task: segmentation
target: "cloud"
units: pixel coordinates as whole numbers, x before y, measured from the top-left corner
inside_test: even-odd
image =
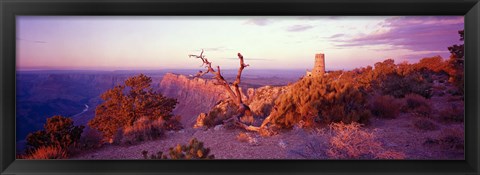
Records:
[[[259,58],[249,58],[245,57],[244,60],[247,61],[251,60],[252,61],[271,61],[271,59]],[[233,57],[228,57],[230,58],[225,58],[223,59],[233,60],[237,60],[240,58],[236,57],[235,58]]]
[[[219,47],[214,47],[208,48],[204,48],[205,51],[209,51],[214,52],[219,51],[223,51],[232,50],[222,46]]]
[[[218,46],[220,47],[215,47],[205,48],[193,50],[191,51],[196,52],[201,52],[202,50],[202,49],[206,52],[220,52],[232,50],[232,49],[227,48],[223,46]]]
[[[297,19],[304,20],[337,20],[345,17],[341,16],[300,16],[298,17],[297,18]]]
[[[337,34],[333,35],[327,38],[332,38],[330,39],[343,37],[346,35],[344,34]]]
[[[272,21],[266,18],[253,18],[248,20],[243,24],[248,24],[260,26],[265,26],[272,23]]]
[[[307,30],[312,28],[315,26],[307,25],[292,25],[294,26],[289,26],[286,30],[289,32],[299,32]]]
[[[345,47],[365,46],[374,45],[389,45],[415,51],[445,51],[449,45],[460,43],[459,39],[458,30],[462,30],[464,27],[464,20],[462,16],[442,16],[422,17],[395,17],[386,19],[383,23],[379,23],[380,29],[374,32],[367,34],[361,34],[348,39],[336,39],[339,37],[333,37],[332,40],[336,46]]]
[[[408,54],[399,56],[398,58],[404,61],[413,62],[419,61],[420,59],[429,57],[440,56],[445,59],[447,59],[450,54],[449,51],[446,51],[442,52],[433,52],[417,54]]]
[[[17,37],[16,36],[16,40],[25,41],[34,43],[43,44],[48,43],[46,41],[36,40],[30,40],[24,39]]]

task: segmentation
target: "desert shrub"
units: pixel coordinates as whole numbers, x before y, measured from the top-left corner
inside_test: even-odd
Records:
[[[134,126],[128,126],[123,129],[123,132],[120,143],[121,143],[136,144],[134,143],[150,140],[154,140],[159,138],[164,134],[165,122],[164,120],[160,118],[158,119],[153,121],[146,118],[140,118],[140,119],[136,121],[133,125]]]
[[[243,142],[248,142],[250,140],[250,136],[246,133],[244,132],[242,132],[238,134],[236,138],[238,141]]]
[[[431,92],[430,88],[432,87],[432,83],[429,84],[428,75],[423,75],[417,72],[414,72],[404,76],[394,73],[386,75],[386,78],[380,80],[380,82],[376,87],[385,95],[391,95],[397,98],[402,98],[406,95],[412,93],[418,94],[427,98],[431,98]]]
[[[329,125],[329,126],[332,133],[329,142],[330,147],[327,151],[327,155],[331,158],[336,159],[401,159],[405,158],[404,154],[402,153],[384,149],[382,146],[381,142],[377,141],[374,133],[365,131],[361,129],[361,124],[357,123],[346,124],[342,123],[333,123]]]
[[[208,114],[205,117],[202,124],[208,128],[210,128],[222,123],[224,119],[225,120],[235,115],[238,108],[233,101],[229,100],[225,100],[220,102],[210,110]]]
[[[433,56],[435,57],[430,57],[419,59],[421,60],[417,63],[413,65],[417,70],[428,70],[437,73],[446,73],[446,71],[448,64],[447,60],[444,60],[442,57],[438,56]]]
[[[453,83],[456,87],[461,95],[465,94],[464,93],[464,58],[465,60],[464,53],[464,44],[460,44],[462,45],[453,45],[449,47],[448,48],[451,54],[450,58],[448,61],[448,65],[449,71],[447,71],[450,76],[450,80],[449,81]],[[460,41],[464,41],[464,30],[462,30],[458,32],[460,36]]]
[[[429,99],[431,96],[430,88],[433,81],[430,77],[435,72],[426,68],[421,70],[420,71],[420,66],[409,64],[405,62],[395,65],[394,60],[392,59],[388,59],[381,62],[375,63],[373,71],[372,76],[368,75],[361,75],[356,77],[355,79],[361,79],[366,76],[370,77],[371,81],[366,82],[375,89],[382,93],[384,95],[389,95],[393,96],[397,98],[403,98],[406,94],[413,93],[419,94]],[[429,64],[432,60],[426,59],[425,65],[429,65],[431,67]]]
[[[269,115],[273,108],[274,103],[277,97],[284,92],[285,92],[285,87],[279,87],[265,86],[254,90],[251,95],[249,99],[249,103],[248,104],[251,110],[254,114],[256,116],[263,118]]]
[[[68,158],[67,151],[64,149],[60,147],[56,146],[42,146],[38,148],[37,148],[30,154],[22,158],[27,159],[66,159]]]
[[[304,121],[306,127],[315,126],[316,123],[328,123],[341,121],[346,123],[357,122],[367,123],[370,116],[370,112],[365,107],[367,103],[366,95],[362,90],[355,87],[350,83],[339,78],[342,74],[339,76],[330,75],[323,77],[306,77],[292,85],[288,91],[277,98],[275,105],[275,110],[271,112],[272,123],[279,125],[285,128],[290,128],[300,121]]]
[[[427,118],[418,118],[413,121],[413,126],[418,129],[421,130],[429,131],[436,130],[438,129],[438,125],[434,123],[434,122]]]
[[[86,128],[79,140],[79,145],[81,149],[87,149],[98,148],[101,144],[102,136],[100,132],[90,128]]]
[[[405,76],[415,71],[416,71],[416,70],[415,66],[414,66],[410,64],[406,61],[403,62],[398,64],[397,64],[396,68],[396,72],[398,75]]]
[[[453,104],[440,111],[439,116],[439,120],[445,123],[456,122],[463,122],[464,120],[464,112],[463,105],[459,106]]]
[[[387,59],[382,62],[378,62],[374,64],[374,69],[373,71],[374,75],[374,79],[384,79],[388,77],[388,75],[395,74],[396,74],[397,70],[396,71],[396,66],[393,59]]]
[[[400,109],[400,104],[397,99],[389,95],[375,95],[369,105],[371,113],[375,116],[379,117],[380,118],[395,118],[399,115]]]
[[[204,148],[204,143],[199,141],[195,138],[194,138],[190,140],[188,145],[183,145],[177,144],[177,146],[169,148],[169,152],[168,154],[164,154],[160,151],[155,154],[148,156],[148,151],[142,151],[142,156],[143,154],[144,159],[214,159],[214,155],[209,155],[210,153],[210,148]]]
[[[461,150],[465,149],[464,148],[464,130],[461,128],[456,127],[452,128],[447,128],[441,131],[440,135],[439,136],[439,142],[444,149]]]
[[[429,117],[432,111],[432,108],[429,101],[425,98],[419,95],[415,94],[409,94],[405,96],[405,104],[402,108],[403,111],[407,112],[411,112],[417,115],[428,117]]]
[[[152,121],[161,118],[165,121],[169,121],[172,117],[172,112],[178,102],[176,99],[164,97],[163,95],[153,90],[151,86],[152,79],[142,74],[129,78],[125,81],[125,85],[119,85],[107,91],[100,96],[105,101],[96,107],[95,116],[87,125],[103,133],[104,141],[115,139],[114,137],[119,129],[126,127],[133,126],[135,122],[140,118],[145,117]]]
[[[353,76],[352,75],[351,81],[353,81],[355,86],[358,88],[363,87],[361,88],[365,88],[367,91],[372,89],[371,88],[371,87],[375,79],[375,75],[372,67],[370,66],[366,66],[368,67],[363,67],[358,69],[354,69],[353,72],[357,73]]]
[[[75,145],[79,140],[83,131],[84,126],[74,126],[73,123],[74,123],[72,119],[59,116],[54,116],[49,118],[48,117],[44,126],[44,130],[40,130],[32,133],[29,133],[26,138],[27,144],[27,153],[31,153],[40,148],[45,147],[54,147],[59,148],[64,150],[68,150],[70,146]]]
[[[167,130],[172,130],[177,131],[183,129],[183,126],[181,122],[181,116],[177,115],[175,116],[174,116],[170,118],[166,121],[165,122],[165,127],[163,127]],[[156,119],[159,120],[161,119]]]

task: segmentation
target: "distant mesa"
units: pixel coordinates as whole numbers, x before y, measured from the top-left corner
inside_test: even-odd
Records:
[[[319,53],[315,55],[315,61],[314,66],[312,70],[313,71],[306,71],[306,76],[309,77],[314,77],[323,76],[325,73],[325,54],[323,53]]]

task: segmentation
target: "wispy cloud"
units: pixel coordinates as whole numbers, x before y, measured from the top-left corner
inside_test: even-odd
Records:
[[[272,23],[272,21],[266,18],[253,18],[248,20],[243,24],[247,24],[261,26],[265,26]]]
[[[286,30],[289,32],[299,32],[307,30],[312,28],[315,26],[307,25],[291,25],[293,26],[289,26]]]
[[[338,37],[331,37],[336,46],[343,47],[379,45],[387,45],[396,46],[415,51],[443,51],[447,49],[447,47],[453,44],[459,43],[459,37],[457,33],[458,31],[463,29],[464,21],[463,17],[444,16],[426,17],[395,17],[387,19],[384,22],[379,24],[381,28],[374,32],[366,34],[360,34],[351,38],[345,39],[347,38],[338,39]]]
[[[334,35],[333,35],[327,38],[335,39],[333,38],[338,38],[346,36],[345,34],[336,34]]]
[[[26,41],[29,42],[42,44],[47,43],[46,41],[36,40],[32,40],[24,39],[17,37],[16,40]]]
[[[261,58],[251,58],[245,57],[244,60],[247,61],[251,60],[254,61],[272,61],[271,59]],[[222,58],[224,59],[233,60],[237,60],[240,58],[236,57],[235,58],[233,57],[227,57],[229,58]]]
[[[204,48],[205,51],[217,52],[218,51],[223,51],[232,50],[223,46],[219,46],[221,47],[216,47]]]
[[[199,49],[193,50],[191,51],[196,52],[201,52],[202,50],[202,49],[206,52],[220,52],[232,50],[232,49],[222,46],[218,46],[220,47],[212,47]]]
[[[296,19],[305,20],[337,20],[342,18],[342,16],[300,16]]]
[[[444,58],[450,54],[448,51],[443,51],[441,52],[429,52],[417,54],[407,54],[399,56],[398,58],[405,61],[412,62],[417,61],[423,58],[438,56],[442,56]]]

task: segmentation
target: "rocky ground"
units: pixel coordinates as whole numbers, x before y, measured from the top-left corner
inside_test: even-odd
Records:
[[[326,152],[330,146],[329,141],[331,137],[329,129],[317,130],[306,130],[298,128],[282,132],[277,135],[269,137],[263,137],[256,133],[251,132],[247,133],[249,137],[248,141],[244,142],[237,140],[237,136],[245,131],[238,129],[225,129],[220,125],[215,128],[207,129],[198,129],[190,128],[175,132],[169,132],[162,138],[158,140],[144,142],[136,145],[105,145],[97,150],[87,151],[83,152],[72,157],[72,159],[144,159],[141,153],[144,149],[150,153],[155,153],[159,151],[165,151],[179,143],[186,144],[192,138],[196,138],[201,141],[203,141],[205,146],[210,148],[216,159],[330,159]],[[463,124],[440,124],[438,129],[430,131],[425,131],[415,128],[412,123],[413,116],[406,115],[402,115],[394,119],[372,119],[372,123],[368,126],[364,127],[363,130],[374,133],[377,140],[381,143],[383,148],[405,154],[405,159],[463,159],[463,149],[455,149],[445,148],[439,145],[429,144],[428,140],[434,138],[438,138],[445,129],[450,128],[463,128]]]

